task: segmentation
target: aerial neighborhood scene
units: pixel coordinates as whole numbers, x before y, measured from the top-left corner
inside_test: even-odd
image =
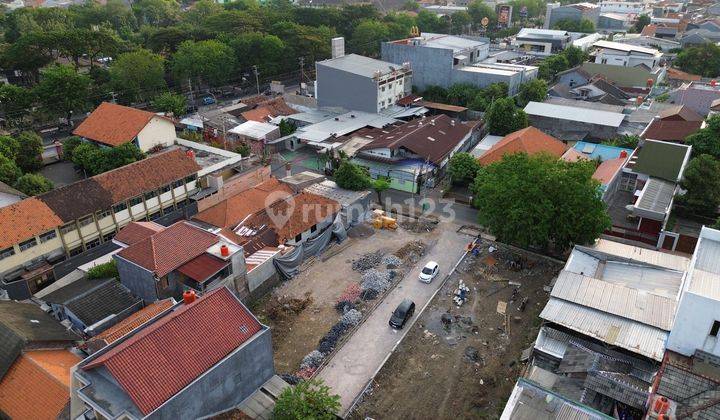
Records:
[[[190,0],[0,0],[0,420],[176,420],[491,419],[512,420],[720,420],[720,0]]]

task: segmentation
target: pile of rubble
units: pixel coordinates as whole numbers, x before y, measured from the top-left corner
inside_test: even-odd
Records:
[[[363,272],[377,266],[381,263],[383,255],[382,251],[376,251],[369,253],[365,254],[360,257],[352,262],[352,269],[355,271]]]
[[[308,296],[304,299],[292,298],[286,296],[282,296],[272,300],[267,310],[266,310],[268,318],[274,321],[277,321],[287,317],[297,315],[310,305],[311,305],[313,301],[312,297]]]
[[[417,263],[425,253],[425,244],[421,241],[413,241],[406,244],[393,254],[404,261],[412,263]]]
[[[391,276],[390,272],[382,272],[375,269],[369,269],[362,275],[361,288],[362,291],[371,290],[381,293],[389,288]]]
[[[358,310],[353,308],[346,311],[336,324],[320,339],[318,347],[303,358],[297,376],[304,378],[310,378],[322,363],[327,356],[334,350],[341,339],[346,333],[362,321],[362,313]]]
[[[385,256],[382,261],[382,263],[386,268],[391,269],[396,269],[400,267],[402,263],[402,261],[395,255],[390,254],[390,255]]]
[[[425,218],[421,218],[417,219],[408,217],[403,219],[400,223],[401,227],[406,230],[415,233],[423,233],[432,232],[436,227],[438,222],[436,221]]]

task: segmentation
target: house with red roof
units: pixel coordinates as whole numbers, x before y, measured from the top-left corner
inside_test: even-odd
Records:
[[[222,287],[197,298],[189,292],[185,299],[116,340],[79,363],[73,373],[70,418],[93,413],[95,418],[143,419],[147,418],[194,419],[231,409],[239,404],[274,376],[273,356],[270,330],[257,319],[229,289]]]
[[[641,134],[640,138],[654,140],[683,143],[687,137],[701,129],[704,120],[705,119],[686,105],[677,105],[662,112],[654,118]]]
[[[190,288],[199,292],[205,292],[227,284],[235,291],[234,279],[245,275],[246,269],[242,247],[227,237],[186,221],[181,221],[148,235],[144,238],[126,247],[113,256],[116,262],[121,283],[136,295],[148,303],[171,297],[179,299],[185,289]],[[124,228],[119,234],[125,236]],[[129,224],[130,230],[135,228]]]
[[[530,126],[507,135],[494,145],[477,160],[483,166],[502,160],[503,156],[518,153],[524,153],[531,155],[543,153],[560,158],[568,149],[567,145],[561,141],[553,137],[534,127]]]
[[[174,144],[176,136],[174,123],[166,117],[150,112],[107,102],[103,102],[74,130],[73,134],[101,146],[110,147],[117,147],[130,142],[144,152],[158,146],[166,147]]]

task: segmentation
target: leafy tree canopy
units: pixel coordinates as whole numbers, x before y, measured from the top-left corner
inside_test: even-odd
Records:
[[[707,125],[706,127],[687,137],[685,142],[693,147],[692,152],[697,155],[702,154],[708,154],[720,160],[720,115],[714,115],[706,120]]]
[[[450,176],[453,183],[464,185],[470,184],[475,178],[480,168],[480,166],[476,158],[468,153],[461,152],[452,156],[448,164],[448,173]]]
[[[144,49],[137,50],[119,55],[110,68],[110,76],[113,87],[119,92],[124,99],[131,102],[147,100],[166,88],[165,77],[164,59],[159,55]]]
[[[710,43],[706,43],[696,46],[683,48],[678,54],[674,64],[684,71],[694,74],[700,75],[704,77],[720,77],[720,46]]]
[[[553,27],[555,29],[573,32],[591,33],[595,31],[595,27],[592,21],[585,19],[579,20],[581,21],[570,19],[562,19],[557,21]]]
[[[14,186],[18,190],[29,196],[35,196],[50,191],[53,187],[53,183],[42,175],[31,173],[26,173],[18,178]]]
[[[341,407],[339,396],[330,394],[330,388],[321,381],[317,379],[311,379],[299,383],[293,387],[286,388],[281,394],[276,403],[273,414],[274,420],[290,420],[303,419],[332,420],[336,418],[336,414]]]
[[[692,159],[689,163],[683,175],[681,187],[687,191],[681,198],[682,203],[700,215],[714,216],[720,203],[720,162],[712,156],[705,154],[700,154]]]
[[[340,187],[350,190],[363,190],[369,188],[371,185],[372,180],[368,175],[365,169],[346,160],[344,160],[334,174],[335,176],[335,180]]]
[[[503,136],[526,127],[529,125],[528,116],[523,110],[517,108],[513,98],[502,98],[495,101],[489,108],[485,115],[485,119],[488,125],[491,134]]]
[[[548,87],[546,81],[542,79],[533,79],[520,85],[518,97],[518,102],[521,107],[523,107],[531,101],[540,102],[544,101],[547,96]]]
[[[167,112],[172,113],[175,117],[185,115],[187,111],[187,99],[184,95],[176,94],[169,92],[165,92],[155,97],[152,101],[152,107],[161,112]]]
[[[488,228],[501,241],[524,246],[546,247],[551,244],[560,249],[566,249],[575,244],[586,244],[596,240],[604,230],[610,227],[611,222],[602,199],[598,183],[591,178],[595,168],[594,162],[584,161],[569,163],[551,156],[519,154],[506,155],[502,160],[481,169],[472,186],[474,204],[479,210],[479,223]]]
[[[37,134],[33,132],[22,132],[17,138],[19,145],[19,150],[15,160],[18,167],[24,172],[34,172],[38,170],[42,167],[42,159],[43,145],[41,137]]]

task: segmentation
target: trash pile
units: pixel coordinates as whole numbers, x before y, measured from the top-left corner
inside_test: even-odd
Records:
[[[276,321],[280,320],[289,316],[293,316],[298,314],[313,303],[313,298],[307,295],[305,299],[291,298],[286,296],[282,296],[272,300],[266,312],[269,319]]]
[[[406,244],[393,254],[404,261],[413,263],[417,263],[425,253],[425,244],[421,241],[413,241]]]
[[[362,275],[361,290],[364,292],[369,290],[377,293],[375,297],[389,288],[391,276],[390,272],[382,272],[375,269],[369,269]],[[361,298],[364,298],[365,294],[361,294]]]
[[[458,307],[462,306],[468,298],[468,294],[470,290],[465,284],[462,280],[459,280],[458,288],[455,289],[454,294],[453,300]]]
[[[382,263],[386,268],[391,269],[395,269],[399,267],[402,263],[402,261],[396,256],[391,254],[386,256],[382,259]]]
[[[352,262],[352,269],[355,271],[363,272],[379,265],[382,260],[383,252],[379,251],[369,253],[365,254],[360,257]]]
[[[362,291],[360,285],[357,283],[350,283],[346,288],[341,296],[339,297],[335,307],[342,315],[349,310],[355,308],[355,302],[360,298]]]
[[[303,378],[307,379],[312,377],[314,373],[323,362],[326,356],[330,354],[336,347],[341,338],[350,330],[361,322],[362,318],[362,313],[358,310],[353,308],[346,311],[336,324],[320,339],[318,347],[303,358],[297,376]]]
[[[415,233],[422,233],[431,232],[435,229],[437,225],[437,221],[432,220],[425,218],[421,218],[417,219],[408,217],[403,219],[400,223],[401,227],[406,230]]]

